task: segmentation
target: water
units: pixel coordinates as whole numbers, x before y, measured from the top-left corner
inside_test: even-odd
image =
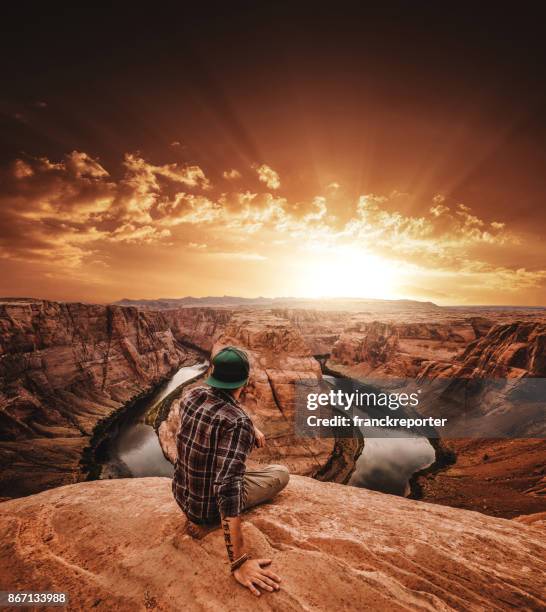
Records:
[[[396,437],[392,437],[393,432],[388,430],[379,430],[386,437],[376,438],[366,438],[363,452],[357,461],[355,470],[348,484],[397,495],[405,496],[410,493],[409,481],[414,473],[431,465],[435,459],[435,451],[426,437],[414,436],[405,432],[397,432]]]
[[[103,465],[101,478],[161,476],[172,477],[174,467],[164,456],[154,429],[145,423],[146,412],[186,381],[204,372],[209,364],[203,363],[192,366],[182,367],[176,373],[154,396],[136,411],[127,416],[119,426],[114,436],[110,439],[106,453],[107,459]],[[434,449],[426,438],[400,432],[394,438],[391,430],[380,430],[385,433],[383,438],[367,438],[363,452],[357,461],[356,468],[348,485],[367,488],[397,495],[407,495],[409,491],[409,480],[414,473],[430,465],[435,459]],[[326,380],[333,382],[335,378],[324,376]]]
[[[204,363],[192,366],[182,367],[176,373],[155,395],[135,412],[131,413],[119,426],[115,435],[110,439],[106,453],[107,459],[103,466],[101,478],[161,476],[171,477],[173,473],[173,466],[164,456],[155,430],[145,423],[146,413],[184,382],[204,372],[208,364]]]
[[[407,496],[410,492],[409,482],[414,473],[431,465],[435,460],[435,451],[427,438],[403,431],[395,431],[384,429],[377,429],[383,437],[366,438],[363,452],[357,461],[355,470],[348,484],[350,485],[402,496]],[[325,374],[323,378],[331,384],[335,384],[336,378]]]

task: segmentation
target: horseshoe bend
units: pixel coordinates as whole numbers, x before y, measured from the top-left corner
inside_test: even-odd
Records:
[[[244,534],[253,556],[271,558],[283,581],[280,591],[255,600],[249,592],[234,590],[230,605],[242,609],[362,609],[539,609],[544,606],[544,442],[538,439],[443,441],[421,439],[418,453],[402,440],[388,452],[373,439],[300,439],[294,433],[294,382],[337,375],[407,376],[480,375],[493,364],[500,376],[543,376],[545,331],[543,313],[500,312],[455,312],[425,304],[367,303],[372,312],[309,308],[309,304],[278,306],[149,307],[146,303],[104,306],[18,299],[4,301],[0,308],[2,473],[0,577],[10,587],[69,591],[71,609],[181,609],[223,609],[228,580],[219,529],[197,542],[182,532],[182,514],[172,498],[169,478],[142,477],[126,455],[115,458],[117,437],[143,429],[169,471],[176,458],[175,440],[183,391],[203,383],[201,364],[225,346],[238,345],[247,353],[252,374],[240,400],[269,443],[251,454],[251,465],[282,463],[292,474],[289,486],[272,501],[245,514]],[[430,457],[413,465],[411,452]],[[392,452],[408,464],[392,466]],[[406,474],[396,487],[388,478]],[[152,465],[146,450],[140,459]]]

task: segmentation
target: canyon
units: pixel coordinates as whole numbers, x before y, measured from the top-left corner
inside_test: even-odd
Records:
[[[36,301],[4,301],[0,306],[0,497],[14,497],[83,479],[81,460],[90,444],[96,427],[143,396],[168,376],[183,363],[195,361],[195,355],[177,342],[162,313],[121,307]]]
[[[293,386],[296,380],[320,380],[324,372],[341,376],[414,377],[544,376],[545,309],[507,308],[443,308],[427,303],[372,301],[344,303],[338,300],[318,304],[317,309],[305,308],[306,302],[248,304],[175,307],[167,300],[158,311],[143,303],[136,306],[72,304],[20,299],[0,303],[0,497],[11,498],[94,477],[93,451],[117,414],[126,412],[181,366],[196,364],[223,346],[234,343],[248,351],[252,366],[252,379],[241,400],[268,440],[268,446],[253,453],[252,461],[277,461],[287,464],[292,472],[340,482],[350,481],[364,440],[298,439],[293,435],[294,402]],[[434,440],[437,462],[413,479],[413,494],[422,499],[505,517],[544,511],[545,441],[521,438],[514,440]],[[180,393],[169,396],[155,423],[164,454],[172,461]]]
[[[530,320],[507,322],[505,313],[495,321],[496,311],[486,313],[491,317],[471,317],[465,320],[446,320],[441,323],[413,324],[358,321],[348,326],[334,345],[325,366],[343,376],[381,378],[416,378],[525,379],[529,377],[546,378],[546,324],[541,314]],[[541,512],[546,509],[546,444],[542,430],[539,437],[532,437],[532,430],[511,439],[450,439],[436,441],[437,464],[414,479],[414,492],[420,499],[481,511],[495,516],[512,517],[522,514]],[[499,407],[489,404],[486,387],[474,402],[484,414]]]
[[[10,587],[68,591],[71,610],[105,609],[226,610],[225,592],[230,592],[229,609],[299,610],[361,609],[388,610],[544,609],[546,503],[545,440],[529,438],[501,439],[431,440],[437,461],[411,477],[411,499],[361,488],[367,466],[358,463],[373,447],[357,435],[346,439],[307,439],[294,436],[294,382],[316,383],[329,376],[458,378],[503,377],[515,381],[545,377],[546,318],[541,310],[442,309],[425,304],[367,304],[368,311],[302,308],[300,304],[251,307],[198,306],[153,308],[138,306],[71,304],[22,299],[0,301],[0,495],[5,499],[0,505],[0,575]],[[121,419],[135,414],[154,423],[164,456],[172,462],[182,389],[202,382],[202,361],[230,343],[246,349],[251,363],[251,378],[241,400],[258,427],[267,435],[267,447],[252,452],[251,463],[281,462],[293,473],[288,487],[274,500],[245,514],[245,539],[253,555],[270,558],[282,579],[281,591],[258,598],[234,585],[228,570],[222,534],[218,529],[197,543],[182,532],[182,516],[172,497],[169,477],[116,478],[112,471],[102,474],[97,453]],[[174,382],[184,369],[195,375],[180,386]],[[159,392],[161,399],[152,411],[142,411]]]
[[[339,442],[336,448],[337,459],[335,473],[331,473],[332,467],[323,472],[336,445],[335,439],[305,439],[296,437],[294,433],[295,391],[294,383],[298,380],[319,381],[322,376],[319,362],[314,357],[303,336],[295,326],[275,312],[265,311],[249,312],[243,311],[233,313],[221,332],[216,326],[213,331],[208,322],[203,322],[200,314],[200,325],[208,329],[207,342],[212,344],[212,355],[225,346],[233,345],[243,348],[248,355],[251,367],[249,383],[244,389],[240,399],[256,425],[266,436],[268,442],[265,448],[255,450],[252,455],[253,460],[259,462],[279,462],[285,464],[292,473],[321,476],[325,479],[326,473],[342,483],[349,479],[355,460],[362,450],[362,442],[358,439]],[[174,463],[176,451],[175,437],[179,422],[180,398],[173,402],[165,419],[159,426],[158,431],[161,444],[167,457]],[[194,335],[192,342],[199,342],[199,338]]]
[[[301,476],[292,476],[287,488],[272,502],[245,513],[244,536],[253,558],[271,558],[273,570],[281,576],[281,590],[256,597],[233,581],[229,571],[222,532],[217,529],[198,542],[181,532],[182,516],[172,497],[169,478],[144,478],[87,482],[66,486],[0,504],[0,531],[3,535],[0,551],[0,570],[4,583],[15,589],[67,591],[71,610],[263,610],[288,611],[311,610],[543,610],[546,606],[544,583],[546,551],[544,515],[527,517],[523,521],[498,519],[479,513],[415,501],[333,483],[323,483]]]

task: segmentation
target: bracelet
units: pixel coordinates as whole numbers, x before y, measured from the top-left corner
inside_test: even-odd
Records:
[[[246,553],[243,554],[243,555],[231,563],[231,572],[233,572],[242,566],[250,557],[251,556]]]

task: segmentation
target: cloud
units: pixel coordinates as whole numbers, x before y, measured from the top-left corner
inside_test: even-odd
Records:
[[[160,177],[168,179],[174,182],[183,184],[188,187],[199,187],[203,189],[209,189],[211,186],[210,182],[200,167],[195,165],[188,166],[176,163],[160,165],[154,165],[146,161],[137,154],[126,154],[124,164],[134,181],[142,180],[147,187],[159,188],[158,180]]]
[[[54,262],[59,266],[78,267],[91,257],[100,262],[100,250],[107,256],[107,243],[146,244],[165,242],[171,234],[168,224],[162,222],[159,206],[163,200],[169,198],[163,194],[170,186],[200,189],[209,189],[210,183],[200,167],[175,164],[154,165],[135,154],[126,154],[124,161],[124,173],[120,179],[114,180],[100,162],[85,152],[73,151],[59,161],[52,161],[46,158],[17,159],[0,173],[3,188],[0,197],[0,257],[19,261],[40,262]],[[199,222],[199,206],[188,193],[190,203],[187,222],[191,222],[192,209],[195,216],[194,222]]]
[[[267,165],[263,164],[256,168],[257,175],[260,181],[266,184],[269,189],[279,189],[281,184],[280,182],[280,178],[277,172]]]
[[[435,206],[429,208],[430,212],[433,216],[438,217],[447,212],[449,212],[449,207],[442,204],[438,204]]]
[[[101,178],[109,176],[109,173],[94,159],[85,153],[76,151],[74,151],[68,155],[67,154],[66,165],[67,169],[75,176],[79,178],[87,176],[93,178]]]
[[[224,171],[222,175],[226,180],[233,180],[240,179],[242,176],[240,172],[238,170],[234,169],[231,169]]]
[[[118,227],[110,233],[108,239],[116,242],[139,243],[152,243],[170,236],[171,232],[167,229],[158,228],[148,225],[137,225],[128,223]]]
[[[17,159],[13,164],[13,174],[16,179],[21,179],[32,176],[35,173],[31,166],[27,163],[20,159]]]
[[[229,186],[239,188],[224,192],[225,181],[214,187],[200,166],[175,163],[155,164],[136,153],[127,153],[118,168],[108,168],[91,154],[74,150],[58,161],[41,158],[17,159],[0,171],[0,257],[19,262],[29,261],[57,279],[63,269],[82,272],[94,266],[116,268],[125,252],[134,256],[136,246],[160,257],[176,257],[178,262],[188,253],[195,261],[213,257],[253,262],[314,258],[316,254],[330,258],[348,251],[356,268],[360,253],[387,260],[406,275],[400,285],[418,287],[443,295],[448,293],[445,283],[457,284],[462,290],[491,292],[527,290],[544,285],[546,271],[525,264],[521,257],[509,257],[526,243],[502,221],[477,212],[466,203],[449,203],[440,195],[411,209],[396,191],[389,195],[363,194],[352,201],[339,197],[338,188],[328,184],[324,192],[296,199],[270,191],[280,188],[279,175],[265,164],[256,168],[263,188],[249,189],[236,169],[225,170],[224,179],[241,181]]]

